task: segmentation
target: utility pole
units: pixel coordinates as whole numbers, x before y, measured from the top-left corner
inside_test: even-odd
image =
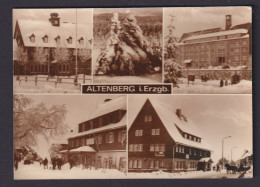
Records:
[[[224,168],[224,155],[223,157],[224,151],[224,140],[227,138],[231,138],[231,136],[226,136],[228,137],[224,137],[222,140],[222,171]]]
[[[76,10],[76,25],[75,23],[76,27],[76,36],[75,40],[76,44],[76,50],[75,65],[75,83],[77,86],[78,82],[78,61],[77,57],[78,55],[77,42],[78,42],[77,39],[77,7]]]

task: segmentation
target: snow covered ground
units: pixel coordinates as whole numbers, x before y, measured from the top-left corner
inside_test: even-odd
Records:
[[[19,164],[18,170],[14,170],[14,179],[98,179],[96,178],[103,179],[115,179],[117,178],[124,179],[126,178],[126,174],[115,169],[97,169],[99,170],[82,169],[82,167],[74,167],[70,170],[68,164],[63,165],[61,169],[61,170],[44,169],[37,161],[33,164],[29,165],[24,165],[21,161]]]
[[[27,76],[27,82],[25,82],[25,76],[21,76],[21,82],[20,82],[16,80],[16,76],[13,77],[13,89],[14,93],[80,93],[81,89],[80,84],[83,84],[83,75],[79,75],[79,77],[78,81],[79,85],[77,86],[73,85],[74,80],[74,76],[71,76],[69,80],[67,76],[59,76],[62,80],[62,82],[57,84],[55,88],[55,82],[57,81],[57,77],[53,78],[50,78],[48,82],[47,79],[46,81],[47,75],[40,75],[38,76],[37,87],[35,84],[35,77],[34,75],[32,76]],[[90,84],[92,83],[91,76],[87,75],[89,76],[85,76],[85,84]]]
[[[137,76],[112,76],[104,75],[94,76],[93,78],[93,82],[96,83],[162,83],[162,74],[160,73],[156,73],[151,75],[149,74]]]
[[[194,84],[193,85],[191,81],[189,85],[188,84],[187,79],[182,79],[183,83],[184,84],[179,84],[179,88],[174,87],[173,89],[173,93],[176,94],[251,94],[252,92],[252,81],[246,80],[241,80],[239,84],[231,85],[229,84],[228,86],[220,87],[220,81],[218,80],[210,80],[206,82],[201,82],[201,80],[200,79],[196,79],[194,82]]]

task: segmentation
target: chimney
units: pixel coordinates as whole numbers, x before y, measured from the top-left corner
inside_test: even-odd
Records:
[[[230,30],[230,29],[232,25],[232,16],[230,15],[226,15],[226,23],[225,30]]]
[[[104,102],[108,102],[112,99],[105,99]]]
[[[60,21],[59,14],[57,13],[52,13],[50,14],[51,18],[49,18],[49,22],[53,25],[51,26],[55,26],[59,27],[60,25]]]
[[[181,119],[182,113],[181,109],[176,109],[176,113],[179,118]]]

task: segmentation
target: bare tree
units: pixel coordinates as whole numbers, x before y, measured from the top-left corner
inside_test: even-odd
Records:
[[[23,95],[14,95],[14,106],[13,110],[14,118],[14,142],[15,146],[25,146],[23,145],[33,146],[37,145],[38,137],[41,136],[45,138],[48,142],[48,139],[57,137],[67,132],[68,128],[65,122],[66,115],[67,111],[65,105],[54,105],[48,108],[43,102],[37,105],[33,105],[33,100],[30,98]]]

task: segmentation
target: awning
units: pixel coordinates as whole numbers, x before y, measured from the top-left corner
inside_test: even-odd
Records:
[[[208,162],[212,163],[214,162],[210,159],[212,158],[202,158],[198,161],[201,162]]]
[[[84,152],[96,152],[92,147],[88,146],[83,146],[75,149],[71,149],[69,152],[73,153]]]
[[[186,59],[186,61],[185,59],[183,63],[191,63],[193,61],[190,59]]]

